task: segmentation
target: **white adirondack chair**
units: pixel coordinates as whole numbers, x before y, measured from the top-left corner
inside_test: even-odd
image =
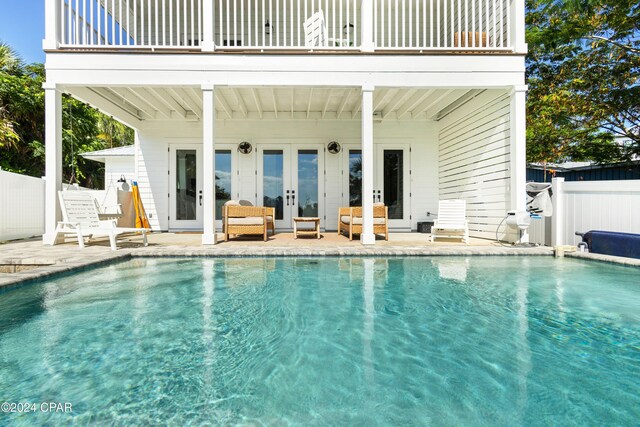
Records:
[[[84,248],[84,237],[90,238],[96,236],[105,236],[109,238],[111,249],[117,250],[116,241],[117,236],[126,233],[142,233],[144,246],[148,246],[147,237],[147,233],[151,229],[141,228],[129,228],[117,227],[115,220],[107,220],[101,221],[98,215],[99,213],[93,197],[90,193],[83,191],[58,191],[64,221],[58,222],[54,241],[55,243],[60,235],[76,235],[80,248]]]
[[[454,199],[456,200],[440,200],[438,208],[438,217],[434,222],[432,229],[431,242],[434,242],[436,238],[460,238],[464,243],[468,244],[469,235],[468,226],[468,222],[466,219],[466,200]]]
[[[326,36],[327,32],[324,15],[323,11],[314,12],[309,18],[304,21],[303,25],[305,37],[305,47],[323,47],[327,46],[327,40]]]

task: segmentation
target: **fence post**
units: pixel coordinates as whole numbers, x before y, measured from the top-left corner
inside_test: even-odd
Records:
[[[553,246],[565,244],[564,240],[565,208],[563,203],[564,199],[563,188],[564,178],[552,178],[553,204],[553,211],[551,229],[551,245]]]

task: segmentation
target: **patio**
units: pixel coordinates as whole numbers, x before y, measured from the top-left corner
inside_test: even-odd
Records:
[[[390,233],[389,241],[377,240],[375,246],[362,246],[358,240],[351,241],[335,232],[323,232],[320,240],[310,236],[294,239],[293,233],[278,233],[266,242],[253,238],[236,238],[224,243],[222,234],[218,233],[218,245],[207,247],[201,246],[201,233],[150,233],[148,247],[143,247],[140,235],[118,239],[118,251],[110,251],[108,239],[95,239],[82,251],[74,239],[68,238],[66,243],[53,246],[43,245],[41,239],[35,238],[8,242],[0,245],[0,288],[67,272],[135,257],[165,257],[210,256],[214,257],[297,256],[433,256],[510,255],[553,255],[553,249],[548,247],[522,248],[506,246],[491,240],[471,238],[468,246],[457,241],[447,241],[429,242],[429,234],[413,233]]]

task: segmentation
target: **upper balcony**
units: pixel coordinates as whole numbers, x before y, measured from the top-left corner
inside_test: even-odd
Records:
[[[374,53],[383,52],[406,53],[460,53],[485,52],[524,53],[524,0],[46,0],[47,26],[44,45],[46,50],[123,51],[165,51],[317,53]]]

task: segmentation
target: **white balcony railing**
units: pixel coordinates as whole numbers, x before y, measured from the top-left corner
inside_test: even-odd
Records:
[[[55,17],[46,24],[56,27],[53,32],[48,29],[47,37],[56,39],[55,46],[65,48],[112,48],[220,50],[274,49],[323,50],[365,50],[365,46],[373,46],[373,50],[513,50],[513,31],[524,34],[524,29],[516,28],[522,20],[514,18],[515,13],[525,12],[522,7],[514,8],[512,4],[522,0],[45,0],[55,3]]]

